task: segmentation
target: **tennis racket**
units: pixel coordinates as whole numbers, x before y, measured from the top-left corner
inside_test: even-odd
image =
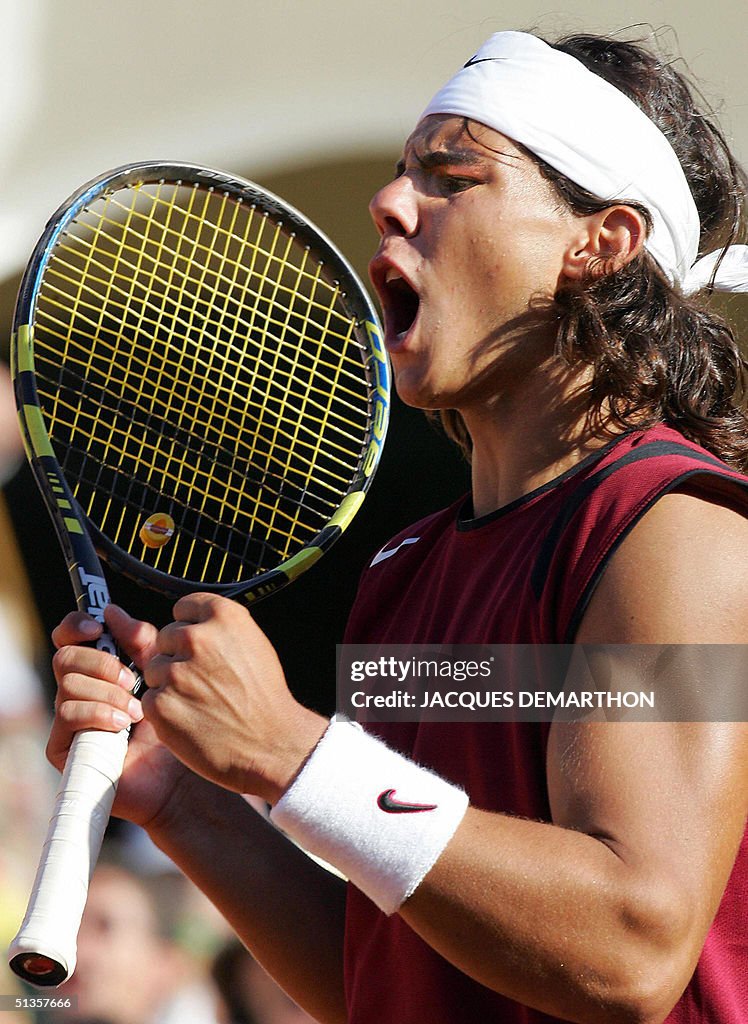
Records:
[[[357,513],[377,467],[389,417],[389,370],[375,313],[363,286],[338,249],[299,212],[251,182],[197,166],[141,162],[109,172],[82,187],[53,215],[35,249],[21,284],[13,325],[12,368],[19,415],[28,457],[65,555],[78,607],[101,621],[110,597],[98,555],[116,570],[172,598],[196,590],[216,592],[252,604],[288,583],[317,561]],[[127,748],[128,730],[115,734],[88,730],[77,734],[69,754],[25,919],[9,951],[12,970],[37,986],[59,985],[74,971],[78,928]],[[116,646],[106,630],[96,646],[116,654]]]

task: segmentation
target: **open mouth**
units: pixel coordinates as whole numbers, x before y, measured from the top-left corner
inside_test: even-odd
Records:
[[[408,333],[416,319],[420,304],[420,298],[414,289],[395,270],[389,270],[382,291],[383,307],[388,334],[394,334],[400,340]]]

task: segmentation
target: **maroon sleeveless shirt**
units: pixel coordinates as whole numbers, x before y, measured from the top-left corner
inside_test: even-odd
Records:
[[[645,432],[631,432],[606,446],[555,480],[480,520],[460,521],[461,502],[414,525],[389,542],[364,573],[345,639],[350,643],[571,644],[591,596],[613,552],[646,511],[664,494],[680,487],[728,503],[748,517],[748,479],[663,425]],[[349,885],[345,946],[345,978],[350,1024],[552,1024],[556,1019],[496,994],[460,972],[422,941],[397,914],[388,918],[354,887]],[[374,730],[393,746],[466,789],[475,807],[548,822],[551,818],[544,770],[548,723],[431,723],[379,723]],[[748,830],[692,981],[668,1019],[668,1024],[735,1024],[748,1018]]]

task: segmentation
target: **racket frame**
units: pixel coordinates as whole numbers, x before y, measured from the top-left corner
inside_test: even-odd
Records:
[[[340,504],[323,528],[299,550],[279,565],[242,582],[218,583],[181,579],[140,561],[108,538],[81,510],[81,517],[97,554],[116,571],[172,599],[197,591],[217,593],[251,605],[288,584],[313,565],[333,545],[358,511],[380,460],[389,420],[391,372],[376,311],[354,269],[333,242],[290,204],[252,182],[228,173],[191,164],[176,164],[165,161],[143,161],[108,171],[83,185],[53,214],[40,238],[21,282],[13,320],[13,346],[21,373],[15,380],[17,404],[28,456],[70,566],[91,559],[84,539],[79,541],[80,534],[70,535],[65,507],[56,502],[57,486],[50,481],[62,475],[44,425],[30,409],[41,409],[34,377],[33,338],[33,315],[45,267],[62,232],[93,199],[117,188],[164,181],[196,186],[234,197],[249,206],[255,205],[284,225],[289,225],[300,244],[309,244],[324,264],[334,269],[333,279],[340,287],[340,292],[355,306],[358,336],[366,339],[367,361],[361,360],[369,381],[368,433],[358,468]],[[76,503],[63,479],[64,501]],[[87,597],[75,595],[80,607]]]

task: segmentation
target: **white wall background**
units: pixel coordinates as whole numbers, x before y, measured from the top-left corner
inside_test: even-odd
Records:
[[[723,97],[722,121],[741,160],[748,161],[748,82],[745,72],[746,0],[563,0],[401,0],[119,0],[0,0],[0,281],[20,270],[49,213],[76,187],[105,169],[136,159],[165,157],[200,162],[257,175],[299,162],[308,163],[324,155],[395,151],[432,93],[493,30],[535,27],[551,36],[570,30],[610,31],[638,23],[675,29],[663,34],[667,46],[683,54],[710,100]]]

